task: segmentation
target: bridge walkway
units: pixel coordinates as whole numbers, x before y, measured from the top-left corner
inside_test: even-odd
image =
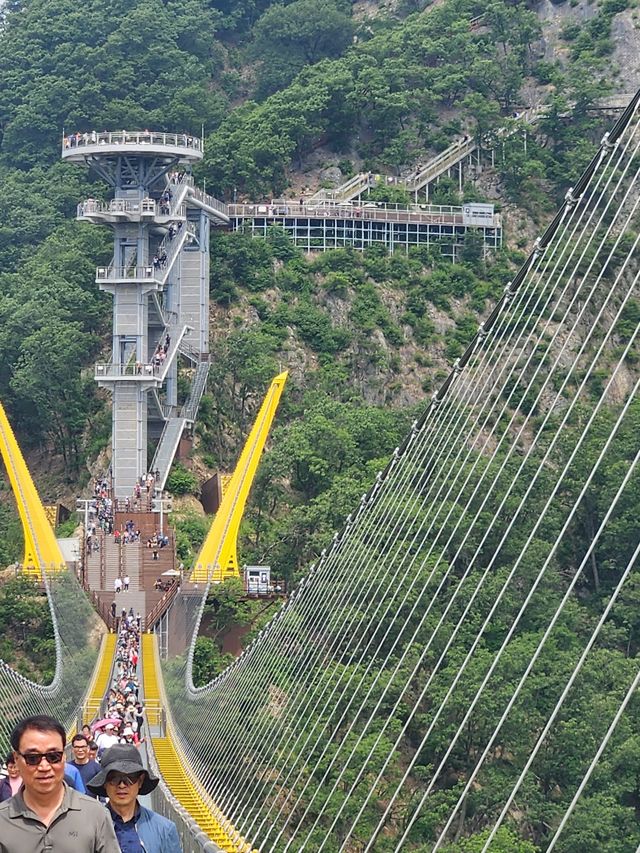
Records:
[[[195,782],[193,775],[180,753],[178,743],[169,714],[160,667],[156,636],[152,634],[143,634],[141,648],[142,680],[147,721],[151,735],[151,746],[160,772],[172,794],[212,841],[227,853],[251,853],[251,846],[242,840],[217,808]]]

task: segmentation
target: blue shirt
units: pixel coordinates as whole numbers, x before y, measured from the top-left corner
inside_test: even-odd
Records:
[[[122,817],[109,807],[109,811],[112,818],[117,839],[122,853],[147,853],[141,842],[137,831],[136,824],[140,815],[140,808],[137,804],[135,813],[131,820],[125,822]]]
[[[86,788],[88,782],[100,772],[101,768],[98,762],[90,759],[86,764],[77,764],[76,762],[72,761],[67,762],[66,769],[68,770],[71,766],[75,767],[78,771]],[[87,797],[88,796],[96,798],[98,797],[88,790],[86,790]]]
[[[82,794],[86,794],[86,788],[81,775],[77,767],[70,763],[67,763],[65,767],[65,781],[73,788]]]

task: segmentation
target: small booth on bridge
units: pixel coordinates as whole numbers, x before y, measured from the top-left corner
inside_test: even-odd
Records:
[[[273,593],[273,587],[271,583],[271,567],[258,565],[254,566],[244,565],[244,579],[245,591],[250,595],[269,595]]]

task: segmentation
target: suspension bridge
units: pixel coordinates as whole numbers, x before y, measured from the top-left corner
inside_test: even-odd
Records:
[[[188,644],[164,661],[158,652],[157,633],[145,633],[142,651],[143,693],[151,713],[150,761],[163,777],[155,806],[177,820],[186,850],[262,851],[449,851],[477,831],[475,850],[512,850],[518,837],[531,842],[530,851],[640,850],[640,836],[632,790],[617,812],[625,824],[616,847],[607,846],[609,828],[589,819],[612,769],[633,763],[638,736],[637,691],[640,675],[633,639],[612,670],[606,641],[627,636],[640,543],[636,515],[638,488],[638,335],[640,92],[615,124],[554,218],[418,421],[338,533],[262,632],[220,676],[204,687],[193,684],[194,647],[209,592],[228,562],[233,523],[252,453],[245,454],[198,562],[200,583],[175,596],[163,618],[183,629]],[[93,615],[78,583],[66,572],[43,524],[40,503],[8,424],[2,418],[2,451],[25,525],[26,562],[44,585],[52,608],[57,649],[56,675],[50,685],[36,685],[0,664],[0,732],[5,740],[17,716],[47,710],[73,728],[88,691],[95,697],[105,686],[110,646],[88,652]],[[583,604],[586,581],[597,594],[596,612]],[[585,694],[586,674],[598,685],[595,693]],[[144,269],[148,244],[138,243]],[[615,542],[616,560],[602,557]]]

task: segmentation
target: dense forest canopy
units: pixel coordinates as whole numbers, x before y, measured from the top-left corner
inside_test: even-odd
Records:
[[[358,20],[344,2],[319,4],[209,3],[204,0],[183,0],[110,3],[94,0],[79,7],[70,0],[32,0],[3,5],[0,44],[0,176],[3,185],[0,224],[0,392],[19,430],[34,444],[50,443],[62,456],[71,482],[78,476],[87,454],[98,449],[82,428],[89,418],[99,420],[104,404],[81,371],[104,345],[110,303],[92,284],[92,265],[109,259],[108,238],[101,230],[72,222],[77,201],[103,191],[90,174],[58,161],[62,131],[144,126],[206,134],[206,157],[199,176],[218,195],[270,196],[282,192],[319,145],[338,160],[345,176],[355,167],[387,171],[407,167],[446,146],[464,128],[482,135],[496,127],[522,99],[521,87],[525,80],[552,94],[555,103],[538,143],[532,139],[526,159],[519,144],[506,146],[503,167],[505,193],[539,213],[549,210],[549,187],[560,189],[592,153],[594,137],[587,108],[602,91],[611,20],[625,5],[619,0],[606,0],[597,16],[577,35],[569,31],[571,61],[563,66],[542,59],[537,43],[541,31],[534,10],[523,3],[492,2],[489,7],[471,0],[453,0],[424,10],[400,3],[393,14]],[[244,283],[242,268],[230,270],[238,285],[212,277],[212,294],[221,301]],[[433,199],[445,203],[456,201],[457,189],[444,183]],[[562,117],[569,99],[578,105],[571,123]],[[310,329],[307,309],[289,322]],[[278,257],[286,266],[304,263],[287,255],[285,246]],[[276,289],[286,277],[273,268],[272,279]]]
[[[260,199],[317,188],[324,166],[337,168],[344,179],[360,170],[401,175],[466,133],[489,138],[520,107],[545,100],[551,107],[524,148],[519,134],[503,144],[490,180],[459,187],[445,178],[433,191],[432,202],[446,204],[488,197],[504,206],[507,241],[504,249],[485,260],[471,239],[455,267],[424,248],[406,255],[341,250],[306,258],[275,228],[264,242],[225,232],[213,234],[211,271],[213,368],[197,426],[194,457],[171,474],[174,493],[198,492],[199,481],[219,469],[231,468],[268,381],[286,364],[292,375],[243,525],[241,548],[244,561],[268,561],[289,580],[300,577],[356,504],[464,346],[570,185],[593,154],[607,120],[590,108],[611,86],[612,23],[627,7],[625,0],[603,0],[586,20],[571,20],[569,3],[560,59],[543,52],[537,4],[520,0],[446,0],[432,6],[410,0],[367,18],[345,0],[236,0],[86,0],[18,0],[3,4],[0,34],[0,305],[0,393],[21,443],[35,460],[40,452],[60,462],[41,474],[40,489],[67,497],[81,490],[110,438],[109,400],[95,388],[89,364],[110,345],[110,302],[94,285],[94,267],[110,258],[108,233],[74,221],[78,201],[105,193],[96,177],[59,161],[62,131],[147,128],[205,133],[205,158],[195,177],[221,198]],[[639,803],[638,780],[627,759],[638,751],[636,731],[628,731],[628,741],[603,772],[598,790],[563,851],[624,851],[625,829]],[[584,579],[563,647],[554,649],[552,662],[566,668],[575,655],[575,642],[628,551],[637,507],[627,506],[613,539],[600,544],[596,571]],[[626,592],[620,619],[609,627],[599,666],[584,676],[582,707],[587,715],[602,711],[594,697],[609,689],[607,673],[628,672],[637,651],[639,632],[636,582]],[[35,621],[33,596],[25,596],[20,609],[6,608],[3,656],[29,672],[46,669],[47,639],[28,641],[21,628]],[[5,564],[20,557],[20,532],[4,482],[0,505],[0,557]],[[206,533],[206,519],[186,509],[175,516],[180,557],[188,564]],[[564,560],[572,565],[580,555],[584,533],[606,509],[607,482],[594,488]],[[208,638],[198,649],[197,671],[207,682],[227,661]],[[219,621],[252,622],[231,590]],[[536,848],[505,830],[494,849],[529,853]],[[475,801],[479,815],[502,783],[498,769]],[[451,853],[482,849],[481,831],[450,846]],[[522,736],[532,738],[540,713],[533,693]],[[611,464],[627,459],[636,434],[630,426]],[[463,774],[477,745],[473,734],[456,759]],[[541,822],[546,816],[538,791],[527,793]],[[525,655],[530,638],[525,634],[513,655]],[[24,593],[12,582],[2,596],[19,597]],[[546,794],[559,783],[548,766]],[[629,308],[629,325],[638,322],[638,304]],[[418,826],[415,848],[431,826]],[[437,822],[437,805],[424,821]],[[555,595],[563,583],[559,566]]]

